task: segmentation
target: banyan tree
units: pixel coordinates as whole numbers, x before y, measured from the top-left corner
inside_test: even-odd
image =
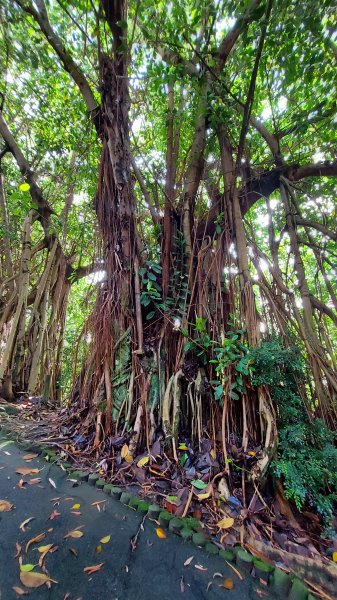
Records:
[[[112,437],[123,433],[131,457],[148,448],[161,436],[171,457],[178,459],[178,444],[183,438],[197,445],[206,436],[228,473],[231,445],[258,449],[252,468],[253,478],[264,473],[277,448],[278,407],[268,381],[257,376],[254,352],[273,339],[285,350],[296,345],[303,361],[305,377],[293,377],[294,390],[308,419],[320,418],[331,431],[337,428],[336,330],[337,316],[336,277],[336,151],[332,135],[336,122],[336,25],[331,2],[268,0],[183,2],[96,1],[16,0],[2,6],[1,166],[1,317],[2,355],[1,376],[27,391],[60,402],[59,376],[65,366],[63,343],[71,285],[94,270],[102,272],[91,314],[80,333],[87,343],[73,374],[71,394],[65,398],[84,432],[91,432],[91,443],[103,451],[109,449]],[[74,189],[86,200],[85,242],[80,248]],[[15,219],[14,205],[21,202],[20,227],[14,252],[11,225]],[[20,185],[26,205],[11,192]],[[276,357],[271,369],[282,369]],[[15,95],[16,85],[22,93],[22,102]]]

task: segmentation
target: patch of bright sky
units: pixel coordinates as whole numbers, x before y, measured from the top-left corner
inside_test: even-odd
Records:
[[[216,25],[216,31],[217,37],[224,34],[225,33],[233,27],[236,21],[237,20],[233,17],[227,16],[219,21]]]
[[[79,193],[74,194],[73,200],[73,204],[78,206],[82,205],[85,201],[86,200],[86,196],[83,192],[79,192]]]
[[[103,271],[98,271],[94,273],[92,273],[85,277],[85,281],[86,283],[95,285],[104,281],[107,275],[105,270],[101,270]]]
[[[264,107],[261,113],[261,116],[262,120],[268,120],[272,115],[272,111],[270,106],[268,102],[266,100],[264,103]],[[286,97],[284,96],[280,96],[277,103],[277,110],[279,114],[285,111],[287,107],[288,102]]]
[[[320,151],[316,151],[312,156],[314,163],[316,163],[320,162],[324,160],[324,156],[322,152]]]

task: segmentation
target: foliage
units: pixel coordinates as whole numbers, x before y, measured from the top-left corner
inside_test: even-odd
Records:
[[[304,407],[303,402],[298,393],[298,386],[305,380],[306,374],[303,358],[299,350],[295,345],[284,347],[279,339],[272,339],[261,344],[260,348],[252,349],[249,354],[254,362],[254,371],[251,377],[253,385],[268,385],[277,410],[279,436],[278,457],[272,465],[275,475],[284,479],[286,497],[294,502],[299,511],[307,503],[319,512],[328,523],[331,518],[333,509],[337,500],[337,449],[334,444],[337,436],[326,427],[321,419],[315,417],[314,407]]]

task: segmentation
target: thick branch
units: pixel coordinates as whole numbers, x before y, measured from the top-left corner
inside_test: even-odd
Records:
[[[91,112],[97,109],[97,103],[93,93],[83,72],[74,61],[70,53],[65,47],[62,41],[55,32],[50,24],[44,0],[35,0],[38,10],[35,9],[31,3],[27,3],[23,0],[14,0],[22,9],[33,17],[38,24],[42,32],[60,59],[64,68],[70,75],[78,87],[89,112]]]
[[[287,178],[292,181],[298,181],[307,177],[337,177],[337,160],[332,163],[325,162],[321,163],[311,164],[295,167],[290,168],[287,174]]]
[[[74,268],[68,264],[65,276],[66,281],[73,283],[78,281],[83,278],[91,274],[99,272],[104,270],[104,264],[101,262],[95,261],[88,265],[84,265]]]
[[[123,41],[123,37],[126,31],[120,26],[120,22],[125,19],[124,10],[124,4],[123,0],[101,0],[101,4],[103,8],[105,15],[106,20],[108,24],[113,35],[114,47],[113,46],[114,52],[117,52]]]
[[[310,227],[319,231],[325,236],[335,241],[337,241],[337,231],[332,231],[330,230],[322,224],[318,222],[307,220],[296,216],[295,218],[297,226],[298,225],[300,225],[306,227]]]
[[[35,174],[30,168],[30,166],[9,129],[1,113],[0,114],[0,135],[2,136],[15,159],[23,176],[30,186],[30,192],[33,203],[37,206],[37,210],[41,224],[47,236],[49,226],[50,216],[53,212],[46,200],[44,198],[40,188],[35,181]]]
[[[246,28],[249,23],[255,19],[255,12],[261,3],[261,0],[251,0],[245,13],[239,17],[231,30],[227,34],[223,39],[220,44],[216,53],[217,59],[218,57],[219,68],[223,67],[235,43],[241,34]]]

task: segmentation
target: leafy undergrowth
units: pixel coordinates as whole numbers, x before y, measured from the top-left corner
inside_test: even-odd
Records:
[[[278,455],[272,464],[273,473],[283,480],[286,498],[293,501],[299,512],[309,508],[321,515],[327,534],[333,535],[333,519],[337,497],[337,449],[335,444],[337,435],[326,427],[322,420],[316,417],[313,406],[308,406],[307,411],[298,393],[298,385],[305,380],[305,368],[299,350],[294,346],[283,348],[278,339],[264,343],[261,347],[251,352],[254,366],[252,381],[254,385],[268,385],[277,411],[279,436]]]

